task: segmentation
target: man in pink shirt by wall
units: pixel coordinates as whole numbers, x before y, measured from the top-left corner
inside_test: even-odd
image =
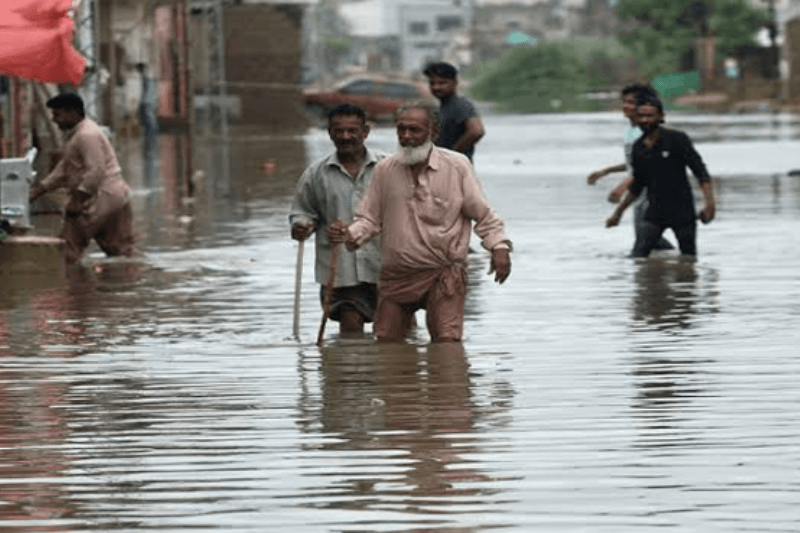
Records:
[[[79,261],[84,251],[93,238],[108,256],[133,256],[138,255],[135,245],[129,187],[122,177],[120,166],[113,148],[103,132],[95,122],[85,116],[83,101],[79,95],[67,93],[53,97],[47,103],[53,114],[53,120],[66,134],[67,139],[62,150],[62,156],[56,166],[42,182],[30,190],[30,198],[35,199],[49,191],[59,188],[67,188],[69,199],[65,207],[64,221],[60,235],[65,241],[65,260],[68,265]]]
[[[510,253],[512,246],[504,231],[504,223],[491,207],[482,192],[469,160],[462,154],[432,145],[439,128],[438,103],[428,100],[417,100],[405,103],[395,116],[400,151],[376,165],[374,179],[367,191],[353,223],[348,226],[337,224],[329,232],[344,241],[348,249],[355,250],[373,236],[380,235],[382,244],[379,299],[375,317],[374,332],[379,341],[401,342],[406,332],[405,325],[416,310],[426,309],[428,330],[433,343],[461,341],[463,334],[464,308],[467,280],[466,263],[472,224],[484,247],[492,253],[490,272],[498,283],[504,283],[511,271]]]

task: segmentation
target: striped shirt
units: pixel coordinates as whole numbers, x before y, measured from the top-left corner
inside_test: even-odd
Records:
[[[353,221],[355,213],[374,175],[374,169],[378,162],[386,157],[385,153],[367,149],[366,156],[358,175],[355,179],[349,175],[335,152],[311,164],[305,171],[297,183],[295,196],[290,211],[290,224],[301,222],[313,222],[316,228],[315,247],[315,280],[323,285],[327,280],[332,247],[326,232],[327,226],[338,218],[347,224]],[[362,283],[378,283],[380,269],[380,239],[373,238],[357,251],[350,252],[343,248],[340,257],[334,287],[352,286]]]

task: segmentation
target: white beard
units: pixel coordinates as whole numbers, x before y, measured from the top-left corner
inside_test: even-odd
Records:
[[[422,145],[415,147],[400,147],[397,152],[400,158],[400,161],[403,165],[410,166],[426,161],[432,149],[433,145],[432,141],[428,140]]]

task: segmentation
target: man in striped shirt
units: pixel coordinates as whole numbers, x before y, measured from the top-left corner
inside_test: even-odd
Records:
[[[324,298],[333,245],[326,229],[335,221],[351,222],[358,206],[373,177],[374,167],[387,155],[368,149],[364,143],[369,133],[365,112],[360,107],[344,104],[331,110],[328,119],[328,133],[336,148],[335,152],[311,164],[299,179],[290,213],[291,237],[302,242],[315,232],[315,279],[321,285],[320,298]],[[377,301],[377,285],[380,268],[380,240],[376,238],[366,243],[360,250],[353,252],[343,250],[339,257],[329,318],[340,323],[340,335],[350,337],[363,336],[365,323],[371,322]]]

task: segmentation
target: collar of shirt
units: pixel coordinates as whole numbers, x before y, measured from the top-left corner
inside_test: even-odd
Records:
[[[427,168],[436,171],[440,168],[442,161],[442,150],[434,145],[432,148],[430,155],[428,159]]]
[[[88,118],[83,118],[74,126],[70,129],[64,132],[64,136],[65,140],[68,140],[75,136],[77,132],[84,128],[88,123]]]
[[[370,149],[365,147],[366,149],[366,155],[359,171],[359,175],[354,179],[358,179],[363,173],[363,171],[371,165],[377,164],[379,160],[376,154]],[[338,157],[338,154],[335,150],[328,158],[326,162],[326,166],[332,166],[337,167],[344,173],[349,175],[343,164]]]

